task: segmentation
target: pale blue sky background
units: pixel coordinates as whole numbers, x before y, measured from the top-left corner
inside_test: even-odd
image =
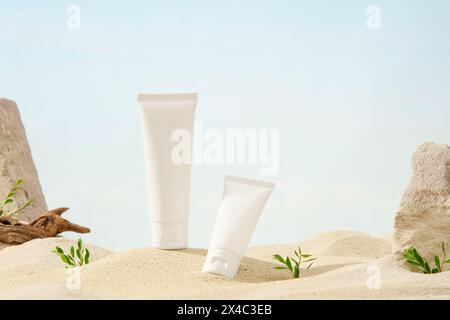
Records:
[[[252,244],[293,242],[330,229],[356,229],[375,234],[391,233],[394,215],[409,177],[409,161],[415,146],[427,140],[450,144],[450,2],[446,0],[422,1],[286,1],[8,1],[0,0],[0,95],[14,100],[19,104],[49,207],[70,206],[69,219],[91,227],[93,232],[84,239],[117,250],[148,245],[150,239],[147,209],[143,151],[136,94],[140,92],[199,92],[197,119],[207,128],[280,128],[280,171],[276,177],[259,177],[279,182],[252,238]],[[258,178],[259,168],[252,166],[203,166],[193,167],[190,245],[196,247],[207,247],[226,173]],[[382,9],[382,30],[372,31],[366,28],[366,8],[373,3]],[[71,3],[81,7],[81,31],[71,31],[66,28],[66,9]]]

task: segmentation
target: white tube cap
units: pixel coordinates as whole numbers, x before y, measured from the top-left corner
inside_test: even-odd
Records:
[[[187,222],[153,222],[151,227],[152,237],[152,247],[162,249],[183,249],[187,247],[188,233],[188,226]]]
[[[203,272],[221,275],[229,278],[233,278],[236,274],[239,268],[242,257],[235,254],[229,251],[222,249],[215,249],[209,249],[203,266],[202,271]]]

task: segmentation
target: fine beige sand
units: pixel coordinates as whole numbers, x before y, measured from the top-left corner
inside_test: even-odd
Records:
[[[332,231],[296,244],[263,246],[249,248],[237,276],[232,280],[200,272],[206,253],[205,249],[193,249],[166,251],[149,248],[142,248],[116,253],[90,245],[93,259],[91,263],[81,268],[81,289],[69,289],[66,283],[69,275],[57,256],[51,252],[55,245],[67,249],[74,241],[63,238],[35,240],[19,246],[0,248],[0,298],[5,299],[450,299],[449,272],[431,275],[426,275],[410,271],[395,261],[391,254],[391,237],[375,237],[352,231]],[[272,269],[277,264],[272,258],[272,254],[293,255],[291,250],[300,244],[304,251],[313,254],[319,258],[309,270],[302,270],[300,279],[291,279],[287,272]]]

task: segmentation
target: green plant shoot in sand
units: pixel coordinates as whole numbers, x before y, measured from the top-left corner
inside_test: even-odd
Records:
[[[294,250],[295,257],[291,257],[287,256],[285,260],[280,254],[276,254],[272,257],[284,265],[282,266],[275,266],[274,269],[281,270],[286,270],[290,272],[293,278],[299,278],[300,274],[300,270],[303,262],[304,263],[310,262],[306,268],[307,270],[311,267],[313,263],[312,261],[316,260],[318,258],[312,258],[312,255],[303,253],[300,247],[298,247],[298,250]]]
[[[15,199],[18,191],[23,190],[22,187],[24,184],[24,180],[18,179],[20,180],[15,181],[14,185],[6,196],[4,200],[0,202],[0,215],[15,217],[16,216],[27,208],[31,205],[33,201],[32,199],[28,200],[23,204],[21,205],[17,204],[17,206],[15,210],[7,210],[6,207],[11,204],[15,203]]]
[[[450,263],[450,259],[447,259],[447,255],[446,251],[448,244],[441,242],[441,245],[442,257],[437,256],[439,255],[434,255],[434,267],[432,268],[428,262],[422,257],[421,257],[416,248],[412,247],[404,250],[403,256],[406,260],[411,266],[419,271],[423,272],[425,274],[431,274],[438,273],[446,271],[445,265]]]
[[[66,265],[66,268],[70,268],[82,266],[88,264],[90,260],[90,251],[86,248],[83,247],[83,243],[81,237],[78,241],[76,250],[73,245],[70,248],[68,253],[66,254],[63,249],[57,246],[52,252],[58,255],[61,259]]]

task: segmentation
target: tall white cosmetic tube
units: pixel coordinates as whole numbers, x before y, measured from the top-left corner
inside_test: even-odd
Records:
[[[188,226],[192,153],[192,138],[196,105],[197,101],[197,94],[138,94],[138,101],[140,105],[141,119],[142,124],[148,189],[148,198],[151,221],[152,247],[163,249],[181,249],[187,247],[188,237]]]
[[[231,176],[225,176],[223,195],[216,219],[212,238],[202,271],[222,275],[232,279],[236,275],[241,261],[255,228],[260,215],[274,187],[274,183]]]

